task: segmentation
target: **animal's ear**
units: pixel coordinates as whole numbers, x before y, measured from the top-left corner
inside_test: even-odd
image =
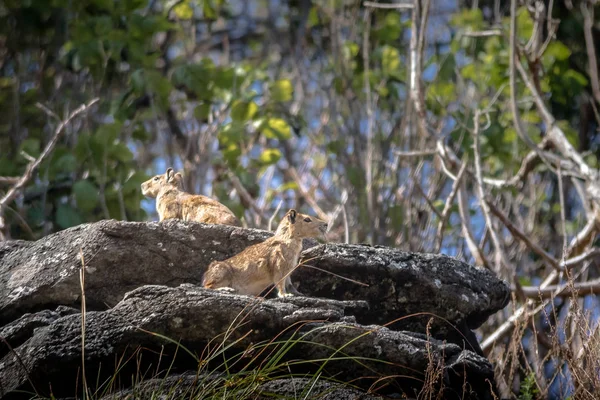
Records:
[[[179,188],[183,190],[183,177],[181,173],[180,172],[176,172],[172,178],[172,182],[178,185]]]
[[[288,217],[291,223],[294,224],[296,221],[297,213],[295,209],[290,209],[288,213]]]
[[[166,171],[165,176],[168,182],[170,180],[173,174],[173,169],[169,167]]]
[[[175,173],[171,172],[170,176],[168,178],[168,182],[171,183],[182,180],[182,174],[179,172]]]

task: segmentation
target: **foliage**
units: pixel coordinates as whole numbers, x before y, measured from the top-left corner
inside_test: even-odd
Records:
[[[151,204],[143,201],[138,185],[149,176],[172,166],[183,170],[188,190],[218,197],[250,226],[265,227],[278,208],[297,207],[331,220],[329,239],[393,246],[412,251],[441,252],[490,268],[515,285],[515,309],[537,310],[522,331],[508,330],[518,341],[532,332],[531,326],[541,325],[548,335],[575,303],[538,297],[539,284],[551,276],[551,289],[568,291],[567,282],[584,289],[585,313],[598,307],[598,286],[585,281],[597,275],[597,260],[592,251],[597,242],[599,129],[600,91],[593,65],[600,50],[597,19],[598,5],[593,2],[554,2],[551,10],[541,1],[516,2],[515,23],[516,60],[515,87],[511,88],[510,2],[459,2],[447,8],[424,10],[427,1],[416,1],[424,18],[413,22],[410,10],[367,8],[360,2],[313,2],[302,0],[265,7],[264,1],[173,0],[49,0],[29,1],[5,0],[0,7],[0,178],[0,193],[4,193],[46,145],[58,122],[41,104],[61,118],[79,105],[99,96],[101,100],[92,112],[71,122],[54,151],[6,212],[8,237],[32,239],[84,222],[108,218],[139,220],[156,218]],[[513,379],[534,379],[542,396],[572,377],[534,375],[514,364],[506,363],[497,380],[507,396],[512,391]],[[599,360],[573,361],[535,341],[558,366],[567,365],[570,370],[587,370]],[[421,71],[413,65],[411,38],[423,33]],[[501,328],[511,312],[495,315],[480,332],[484,337]],[[539,367],[538,351],[516,347],[514,358]],[[582,333],[569,344],[576,354],[591,336]],[[559,318],[544,318],[539,311],[554,307]],[[564,259],[577,260],[568,271],[558,272]],[[513,342],[503,335],[490,352]],[[462,182],[454,183],[464,164]]]

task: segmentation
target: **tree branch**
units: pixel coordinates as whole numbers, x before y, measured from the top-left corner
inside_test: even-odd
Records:
[[[441,248],[443,239],[443,233],[444,227],[447,221],[449,212],[460,187],[462,179],[467,167],[467,163],[463,161],[463,164],[452,186],[451,191],[447,199],[438,224],[436,235],[436,241],[435,252],[439,252]]]
[[[369,7],[383,9],[411,9],[414,7],[413,4],[403,3],[391,4],[379,3],[370,1],[366,1],[362,3],[365,7]]]
[[[600,294],[600,279],[596,279],[591,281],[575,283],[571,285],[566,284],[560,285],[553,285],[542,288],[535,286],[526,286],[522,287],[522,292],[527,298],[534,299],[550,299],[556,297],[570,297],[572,296],[581,297],[592,294]]]
[[[473,121],[474,125],[473,131],[474,141],[475,171],[477,191],[487,228],[491,236],[495,249],[495,262],[497,270],[498,273],[503,265],[507,269],[511,268],[497,233],[494,228],[492,220],[490,216],[490,210],[485,198],[485,194],[483,186],[483,181],[481,167],[481,162],[479,144],[479,126],[480,110],[476,109]]]
[[[588,8],[588,1],[582,1],[581,5],[581,9],[584,19],[584,34],[587,53],[588,55],[589,71],[593,96],[600,105],[600,87],[598,75],[598,66],[592,30],[594,21],[594,5]]]
[[[506,215],[494,205],[489,196],[486,197],[486,203],[492,213],[505,225],[512,235],[524,242],[533,252],[537,254],[553,267],[555,269],[560,270],[559,262],[553,257],[535,243],[523,232],[515,225],[514,225]]]

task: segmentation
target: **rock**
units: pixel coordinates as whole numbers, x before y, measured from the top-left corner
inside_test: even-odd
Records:
[[[395,331],[379,326],[366,326],[354,323],[353,314],[364,312],[368,306],[364,301],[342,301],[301,297],[297,298],[265,300],[203,289],[188,284],[175,288],[163,286],[144,286],[129,293],[114,308],[104,311],[94,311],[86,313],[85,359],[88,383],[103,382],[114,374],[115,359],[126,360],[132,357],[137,371],[164,370],[170,365],[190,369],[199,362],[180,349],[176,358],[172,341],[183,343],[188,351],[203,354],[204,366],[223,363],[224,354],[231,357],[230,371],[242,369],[251,365],[261,365],[261,360],[272,359],[278,350],[279,363],[296,373],[316,374],[322,362],[298,362],[298,360],[328,360],[321,372],[327,375],[340,377],[365,390],[375,383],[390,390],[411,396],[420,391],[429,374],[428,365],[438,372],[430,384],[438,391],[443,391],[445,398],[478,399],[492,398],[489,382],[493,381],[493,368],[485,358],[461,347],[416,334]],[[35,382],[37,391],[44,396],[52,393],[56,397],[73,395],[81,363],[81,315],[61,316],[50,325],[36,329],[32,337],[0,361],[0,395],[16,397],[16,390],[30,390],[29,382]],[[217,350],[225,332],[229,346],[222,354],[217,351],[212,357],[205,352],[210,342],[213,350]],[[297,341],[283,352],[281,343],[293,337]],[[120,370],[124,376],[116,381],[132,382],[124,365]],[[470,390],[463,394],[464,385]]]
[[[81,294],[79,272],[82,264],[81,253],[86,266],[85,286],[88,309],[102,310],[114,305],[122,299],[125,293],[145,284],[161,284],[175,286],[184,283],[200,283],[204,269],[214,259],[224,259],[240,251],[249,245],[262,241],[269,236],[268,232],[242,229],[223,225],[208,225],[170,220],[164,223],[151,222],[147,223],[121,222],[113,220],[106,220],[95,223],[80,225],[45,237],[35,242],[0,242],[0,324],[8,322],[27,312],[55,306],[59,304],[79,307]]]
[[[0,357],[5,356],[10,350],[19,346],[32,336],[35,329],[49,325],[63,316],[80,312],[76,309],[63,306],[59,306],[55,311],[49,310],[45,310],[32,314],[31,313],[25,314],[18,319],[0,329],[0,336],[3,340],[0,343]]]
[[[314,381],[304,378],[290,378],[286,379],[275,379],[259,385],[243,385],[238,389],[240,393],[236,392],[235,388],[227,388],[229,398],[246,396],[250,395],[252,399],[263,400],[277,398],[335,400],[382,400],[382,396],[372,396],[353,388],[347,387],[338,383],[323,381]],[[222,390],[225,380],[224,376],[199,376],[193,373],[183,373],[185,374],[147,380],[134,387],[105,396],[100,400],[142,400],[164,396],[174,399],[181,398],[205,398],[209,396],[217,397],[218,390]]]
[[[387,248],[361,245],[325,244],[306,239],[300,267],[292,274],[292,281],[306,296],[272,300],[198,289],[205,269],[211,261],[225,259],[270,236],[270,232],[171,220],[160,223],[137,223],[108,220],[71,228],[32,242],[20,241],[0,242],[0,333],[5,340],[0,345],[0,394],[18,398],[16,390],[38,390],[41,394],[61,396],[76,395],[75,387],[81,388],[81,269],[85,264],[84,289],[87,309],[85,328],[85,369],[88,383],[105,382],[118,370],[123,387],[110,387],[111,394],[128,388],[141,367],[183,375],[195,374],[200,361],[184,350],[202,357],[202,374],[223,373],[222,360],[233,358],[232,372],[246,366],[247,374],[271,356],[285,370],[311,377],[323,361],[334,355],[318,373],[342,378],[370,394],[371,385],[382,389],[377,392],[415,398],[424,387],[444,394],[445,398],[488,399],[493,393],[493,368],[483,356],[473,331],[493,313],[507,306],[510,288],[490,272],[442,255],[409,253]],[[221,342],[230,346],[218,357],[209,358],[206,349],[218,349]],[[291,336],[299,340],[280,356],[273,356]],[[331,387],[319,380],[318,388],[330,389],[342,396],[348,388]],[[281,381],[294,391],[296,381]],[[228,332],[231,323],[241,327]]]
[[[355,315],[361,324],[380,324],[395,329],[424,332],[430,319],[433,318],[430,330],[434,337],[442,338],[461,345],[465,339],[472,350],[482,354],[476,339],[471,330],[479,327],[491,315],[507,305],[510,297],[509,286],[488,270],[474,267],[445,255],[411,253],[383,247],[374,247],[362,245],[329,244],[311,248],[305,251],[300,262],[317,267],[368,285],[364,286],[306,266],[298,268],[292,277],[299,291],[314,296],[343,300],[364,299],[371,305],[366,314]]]
[[[261,385],[257,391],[261,394],[257,397],[262,400],[271,399],[276,396],[293,399],[297,398],[301,398],[325,400],[380,400],[384,397],[371,395],[352,388],[346,387],[338,383],[323,381],[319,381],[315,382],[312,380],[304,378],[293,378],[289,379],[277,379]]]
[[[81,292],[79,274],[82,254],[86,267],[85,288],[88,310],[103,310],[119,302],[125,293],[142,285],[155,284],[174,286],[184,283],[200,284],[205,267],[214,259],[222,260],[236,254],[249,245],[262,241],[270,236],[269,232],[218,225],[209,225],[171,220],[161,223],[138,223],[108,220],[82,225],[53,234],[34,242],[0,242],[0,323],[6,323],[26,312],[61,304],[79,307]],[[392,328],[424,332],[429,319],[433,316],[432,334],[460,344],[464,335],[476,351],[478,346],[470,330],[479,326],[493,313],[505,307],[509,300],[510,288],[490,272],[442,255],[409,253],[387,248],[358,245],[331,244],[316,246],[314,241],[305,241],[305,247],[312,247],[304,253],[301,261],[369,285],[365,287],[307,267],[299,267],[291,277],[300,291],[310,296],[340,299],[365,299],[372,305],[368,313],[356,315],[357,321],[364,324],[388,324],[394,320]]]

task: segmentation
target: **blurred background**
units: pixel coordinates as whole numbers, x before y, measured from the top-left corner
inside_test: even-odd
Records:
[[[186,190],[218,198],[250,227],[272,229],[289,207],[330,220],[329,241],[384,245],[418,252],[441,252],[491,270],[513,286],[514,301],[478,331],[483,349],[496,366],[498,384],[503,394],[527,398],[593,398],[600,385],[600,357],[598,252],[600,95],[597,57],[600,51],[600,8],[597,0],[502,1],[418,0],[401,3],[348,0],[0,0],[0,230],[3,238],[33,240],[68,227],[109,218],[127,221],[157,220],[153,201],[142,197],[139,184],[170,166],[184,173]],[[99,98],[76,116],[73,112]]]

